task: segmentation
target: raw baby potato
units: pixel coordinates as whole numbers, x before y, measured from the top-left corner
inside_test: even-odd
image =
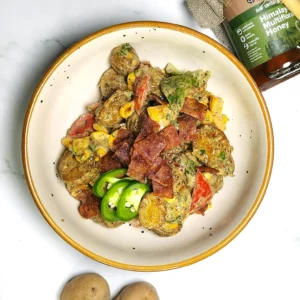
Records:
[[[115,299],[116,300],[159,300],[159,297],[155,288],[155,287],[150,284],[146,282],[136,282],[138,283],[134,283],[127,285]]]
[[[87,273],[89,274],[84,274],[77,276],[67,283],[64,288],[60,296],[60,300],[110,300],[110,291],[109,286],[106,280],[101,276],[97,274],[91,273]],[[155,299],[157,298],[152,298]]]

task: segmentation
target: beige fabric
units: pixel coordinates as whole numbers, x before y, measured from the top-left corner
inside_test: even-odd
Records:
[[[200,26],[203,28],[211,28],[214,33],[219,41],[223,45],[232,52],[233,52],[232,46],[222,24],[224,19],[223,10],[223,3],[226,1],[220,0],[186,0],[189,9],[191,13],[195,18]]]

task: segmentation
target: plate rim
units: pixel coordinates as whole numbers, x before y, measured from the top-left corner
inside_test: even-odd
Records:
[[[52,64],[41,79],[32,96],[28,106],[24,121],[22,135],[22,160],[25,178],[32,197],[41,213],[48,223],[58,235],[74,248],[83,254],[95,260],[110,266],[126,270],[145,272],[164,271],[183,267],[191,265],[204,259],[219,251],[233,240],[246,226],[255,214],[265,195],[271,176],[274,158],[274,137],[271,119],[266,103],[261,92],[253,79],[247,70],[237,58],[228,50],[216,41],[205,35],[190,28],[180,25],[171,23],[154,21],[137,21],[118,24],[102,29],[91,34],[82,39],[63,52]],[[267,136],[267,158],[264,175],[259,191],[254,202],[244,218],[233,231],[228,234],[225,238],[216,245],[202,253],[188,259],[177,262],[166,264],[149,266],[135,265],[123,263],[108,259],[92,252],[76,242],[63,231],[58,224],[56,224],[45,208],[39,196],[34,184],[30,170],[27,145],[28,145],[28,132],[32,114],[39,96],[47,80],[64,60],[74,52],[84,45],[97,38],[107,34],[125,29],[136,28],[142,27],[147,27],[168,29],[189,35],[197,38],[209,44],[218,50],[223,54],[238,68],[250,85],[258,101],[263,115]]]

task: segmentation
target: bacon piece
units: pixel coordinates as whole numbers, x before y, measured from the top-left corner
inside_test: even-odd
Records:
[[[195,141],[197,138],[197,131],[196,133],[197,127],[197,119],[187,115],[182,116],[184,117],[180,117],[178,118],[179,128],[179,137],[182,142],[186,142]]]
[[[139,119],[140,134],[145,137],[154,132],[158,132],[160,128],[160,125],[156,122],[151,119],[146,113],[142,113]]]
[[[148,176],[150,179],[150,176],[156,173],[164,162],[165,162],[162,158],[158,156],[153,162],[150,167],[150,168],[148,172]]]
[[[174,196],[173,188],[173,184],[172,182],[167,186],[166,187],[160,184],[155,181],[154,180],[152,184],[153,186],[153,194],[156,196],[160,197],[173,198]]]
[[[79,208],[79,212],[82,217],[86,219],[89,219],[98,215],[99,213],[99,202],[96,196],[92,194],[93,193],[89,190],[85,190],[87,191],[83,191],[79,194],[78,194],[76,198],[82,202]]]
[[[111,157],[116,158],[120,161],[123,166],[127,167],[129,165],[130,161],[130,151],[131,147],[127,141],[124,141],[120,147],[115,153],[115,154]]]
[[[148,172],[149,168],[148,164],[144,161],[140,154],[135,150],[134,150],[132,154],[130,164],[129,163],[127,174],[131,177],[139,181],[144,183]]]
[[[109,171],[115,169],[121,168],[122,166],[118,159],[114,157],[113,158],[114,153],[110,151],[106,154],[106,155],[101,158],[101,162],[100,167],[102,173],[108,172]]]
[[[206,172],[213,174],[215,174],[219,173],[219,170],[212,168],[204,166],[199,166],[201,167],[197,167],[197,168],[201,173]]]
[[[160,137],[155,133],[149,134],[146,138],[139,142],[134,144],[134,148],[142,157],[149,165],[151,165],[155,159],[159,156],[163,149],[165,148],[166,144],[165,140],[161,137]]]
[[[165,187],[169,186],[171,182],[171,185],[173,180],[172,174],[172,170],[170,166],[164,161],[163,162],[160,168],[154,173],[150,175],[149,174],[149,179],[151,179],[153,183],[154,181]]]
[[[95,118],[94,114],[85,114],[81,116],[80,116],[73,124],[70,129],[67,135],[67,136],[72,138],[83,137],[87,136],[92,132],[94,131],[93,126],[93,125],[95,122]]]
[[[181,142],[177,131],[174,125],[170,125],[166,127],[161,131],[157,134],[160,136],[164,139],[166,143],[166,147],[164,148],[163,152],[167,152],[178,146],[180,146]]]
[[[191,98],[187,98],[186,96],[184,104],[181,110],[181,112],[182,112],[193,117],[202,121],[205,119],[205,116],[207,108],[204,104],[200,103],[196,100]]]
[[[122,146],[124,142],[126,142],[130,145],[132,145],[134,141],[134,137],[132,132],[129,130],[125,128],[121,128],[118,132],[116,137],[111,148],[111,150],[115,152],[116,151]]]

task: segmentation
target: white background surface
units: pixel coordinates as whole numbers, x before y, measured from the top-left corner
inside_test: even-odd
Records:
[[[43,218],[36,207],[29,193],[23,174],[21,159],[21,133],[25,112],[33,91],[42,75],[54,59],[73,43],[96,30],[121,22],[141,20],[155,20],[176,23],[200,30],[197,24],[191,17],[183,0],[130,0],[126,1],[116,0],[103,1],[97,0],[55,0],[49,1],[27,0],[0,1],[0,112],[1,116],[0,169],[0,299],[7,300],[17,299],[44,300],[57,299],[64,284],[75,275],[85,272],[95,272],[104,276],[111,286],[112,297],[128,283],[141,280],[145,280],[155,285],[162,300],[201,299],[229,299],[233,300],[264,299],[300,299],[300,198],[299,194],[300,144],[299,140],[300,96],[299,91],[300,75],[264,93],[272,118],[275,135],[275,160],[272,178],[266,195],[256,215],[243,232],[225,248],[211,257],[194,265],[176,270],[157,273],[140,273],[120,270],[103,265],[86,257],[70,246],[56,234]]]

